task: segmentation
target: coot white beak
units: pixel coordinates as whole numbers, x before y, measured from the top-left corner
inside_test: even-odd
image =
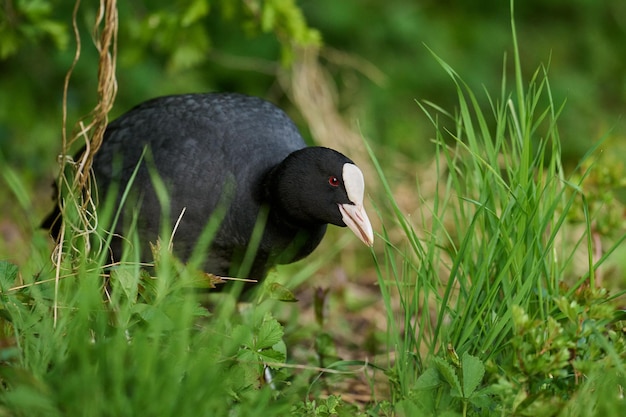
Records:
[[[373,246],[373,231],[369,220],[363,206],[359,206],[350,204],[340,204],[339,208],[342,215],[342,219],[347,226],[368,246]]]
[[[338,204],[344,223],[368,246],[373,246],[374,237],[371,224],[363,206],[364,185],[364,181],[362,173],[356,165],[348,163],[343,166],[343,180],[347,194],[350,203]]]

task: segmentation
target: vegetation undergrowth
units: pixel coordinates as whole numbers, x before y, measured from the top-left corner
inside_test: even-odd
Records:
[[[546,70],[541,67],[527,83],[523,80],[514,28],[514,86],[511,90],[504,70],[501,91],[497,98],[486,92],[492,107],[486,112],[458,74],[440,58],[434,56],[458,88],[458,109],[455,114],[428,102],[417,103],[433,124],[437,153],[434,166],[437,183],[432,196],[416,190],[424,202],[417,216],[407,216],[396,202],[380,165],[375,165],[387,193],[379,208],[382,224],[379,251],[374,259],[388,323],[388,361],[385,370],[392,395],[358,407],[337,395],[318,396],[313,388],[321,375],[369,365],[364,361],[343,361],[333,356],[332,336],[321,330],[315,342],[316,363],[290,364],[283,326],[272,316],[272,303],[254,303],[241,310],[232,296],[222,293],[216,306],[206,308],[197,289],[208,285],[193,267],[180,264],[162,244],[154,246],[155,264],[148,274],[138,262],[137,242],[131,238],[123,263],[110,267],[100,245],[90,247],[79,229],[66,227],[65,246],[59,276],[45,261],[45,244],[33,242],[33,263],[20,268],[0,260],[0,415],[15,416],[280,416],[412,416],[445,415],[620,416],[626,405],[622,394],[626,381],[624,322],[618,308],[623,292],[611,293],[603,287],[602,270],[626,237],[622,217],[611,215],[610,190],[620,179],[598,180],[599,163],[593,162],[601,141],[570,175],[561,164],[562,141],[556,124],[561,107],[553,102]],[[99,215],[100,219],[116,219],[110,204]],[[455,130],[443,129],[442,117],[454,120]],[[301,377],[294,367],[305,367],[315,378]],[[19,201],[29,200],[14,186]]]
[[[18,276],[17,268],[5,262],[1,264],[3,334],[2,365],[0,372],[3,388],[0,398],[0,412],[4,415],[26,416],[109,415],[178,415],[272,415],[289,412],[290,404],[271,401],[279,393],[263,381],[264,364],[285,362],[285,352],[280,324],[268,314],[254,312],[239,320],[234,319],[235,302],[225,295],[219,311],[212,315],[200,305],[193,290],[199,286],[197,277],[173,259],[164,249],[159,256],[154,278],[139,272],[135,265],[114,267],[105,283],[102,266],[85,260],[80,263],[76,274],[41,284],[26,280],[19,289],[16,285],[24,276]],[[271,385],[282,388],[280,372],[276,371]]]
[[[382,169],[378,167],[392,211],[406,238],[398,245],[387,229],[392,228],[388,219],[383,218],[384,257],[377,260],[379,282],[387,307],[390,349],[394,352],[389,371],[396,411],[401,415],[524,415],[543,416],[566,415],[621,415],[626,407],[623,392],[626,382],[626,339],[616,300],[625,293],[609,294],[597,278],[607,259],[626,238],[622,216],[610,216],[608,200],[590,202],[588,185],[598,167],[591,163],[600,141],[571,175],[566,173],[560,162],[562,142],[556,124],[561,107],[553,102],[546,68],[540,68],[526,84],[523,80],[513,23],[514,55],[514,88],[510,91],[504,70],[500,96],[494,97],[486,92],[492,107],[487,112],[480,108],[475,95],[451,67],[434,55],[456,85],[460,104],[455,115],[429,102],[418,103],[435,128],[437,151],[435,164],[437,183],[433,195],[424,198],[419,215],[407,217],[395,201]],[[600,236],[599,224],[611,219],[611,236]],[[455,120],[455,131],[440,128],[441,117]],[[576,269],[574,262],[582,256],[587,261],[584,270]],[[619,184],[615,181],[599,186],[606,191]],[[599,237],[607,237],[610,243],[604,248]],[[572,213],[582,213],[577,224]],[[397,297],[399,309],[391,305]]]

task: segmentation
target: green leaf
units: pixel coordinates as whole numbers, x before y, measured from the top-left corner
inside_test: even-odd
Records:
[[[62,50],[66,48],[69,42],[69,37],[67,27],[64,23],[54,21],[50,20],[45,20],[39,23],[39,27],[42,32],[47,33],[50,37],[58,49]]]
[[[155,320],[158,320],[160,325],[163,330],[169,330],[175,327],[172,321],[163,311],[163,310],[153,305],[140,303],[133,306],[131,310],[133,313],[138,314],[144,321],[152,323],[156,323]]]
[[[267,32],[271,31],[275,25],[276,19],[276,9],[272,7],[264,7],[262,12],[261,19],[261,27],[262,31]]]
[[[466,352],[463,353],[461,361],[462,367],[463,394],[464,398],[469,398],[473,394],[483,378],[485,372],[485,368],[482,362],[477,357],[473,356]]]
[[[460,382],[458,377],[455,371],[454,367],[444,360],[436,357],[432,359],[435,366],[440,374],[448,383],[452,389],[452,393],[455,394],[461,395],[462,391]]]
[[[287,352],[287,347],[284,341],[284,340],[281,339],[278,343],[272,346],[272,349],[283,354],[286,358]]]
[[[0,59],[4,59],[17,52],[20,44],[18,37],[15,32],[8,31],[0,26]]]
[[[0,261],[0,285],[2,290],[4,291],[12,287],[15,283],[15,279],[17,278],[18,270],[17,266],[7,261]]]
[[[257,355],[249,350],[243,349],[238,354],[238,360],[236,365],[232,366],[225,375],[225,378],[235,391],[241,391],[251,387],[258,387],[259,381],[263,367],[259,362]]]
[[[487,388],[481,389],[474,392],[469,399],[470,403],[477,407],[484,408],[488,408],[492,403],[492,399],[493,391],[490,386]]]
[[[266,349],[258,352],[259,357],[262,361],[267,362],[277,362],[281,363],[286,361],[286,357],[284,354],[273,349]]]
[[[298,301],[292,291],[283,285],[276,282],[272,282],[264,286],[264,292],[269,298],[281,301],[288,302],[294,302]]]
[[[181,26],[185,27],[189,26],[208,14],[209,12],[209,0],[194,0],[189,6],[184,13],[181,20]]]
[[[395,410],[397,411],[399,416],[418,416],[422,415],[426,416],[435,414],[427,414],[423,408],[418,406],[415,402],[408,399],[404,399],[399,401],[395,405]]]
[[[415,390],[430,390],[440,386],[442,381],[439,377],[439,373],[436,368],[429,368],[424,372],[423,372],[417,380],[414,386]]]
[[[135,272],[127,268],[114,268],[110,270],[111,283],[114,288],[120,287],[123,291],[125,295],[128,300],[137,300],[138,290],[139,278]]]
[[[282,337],[284,333],[283,329],[279,322],[275,319],[268,313],[264,317],[260,327],[259,328],[256,342],[255,347],[257,349],[265,349],[270,348],[282,340]]]
[[[253,348],[252,343],[252,330],[249,326],[245,325],[238,325],[233,328],[231,334],[231,338],[235,344],[242,345],[246,346],[251,349]]]

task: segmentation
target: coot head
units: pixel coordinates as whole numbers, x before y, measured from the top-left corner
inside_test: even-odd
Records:
[[[349,158],[334,150],[323,147],[307,147],[291,153],[276,167],[270,172],[265,186],[271,206],[281,214],[285,223],[298,227],[307,227],[308,225],[331,224],[343,227],[347,226],[368,246],[373,246],[373,233],[371,225],[363,206],[364,188],[364,180],[362,172]]]

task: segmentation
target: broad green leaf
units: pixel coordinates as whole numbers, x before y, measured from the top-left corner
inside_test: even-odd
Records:
[[[284,354],[273,349],[265,349],[258,352],[259,357],[262,361],[267,362],[277,362],[281,363],[286,361],[286,357]]]
[[[415,402],[408,399],[404,399],[397,402],[395,406],[396,411],[398,415],[403,417],[424,415],[428,416],[433,414],[425,414],[423,409],[416,404]]]
[[[243,325],[238,325],[233,328],[231,333],[232,339],[236,344],[248,346],[251,350],[253,348],[252,343],[252,330],[249,326]]]
[[[485,368],[482,362],[477,357],[473,356],[466,352],[463,353],[461,361],[462,367],[463,394],[464,398],[468,398],[473,394],[483,378],[485,372]]]
[[[175,326],[171,319],[164,313],[162,309],[150,304],[139,303],[132,306],[131,311],[136,314],[138,314],[141,318],[147,322],[155,324],[158,319],[159,325],[163,330],[169,330],[174,328]]]
[[[111,283],[114,288],[120,287],[123,291],[127,299],[133,301],[137,299],[139,279],[138,275],[132,270],[128,268],[113,268],[110,272]]]
[[[456,394],[461,395],[462,391],[460,382],[458,377],[455,371],[454,367],[444,360],[440,358],[433,358],[433,362],[440,374],[448,383],[452,389],[452,395]]]
[[[262,370],[262,364],[260,364],[256,354],[250,350],[244,349],[239,352],[236,365],[232,366],[224,376],[232,380],[230,382],[235,390],[236,391],[241,391],[250,387],[258,387],[260,377]]]
[[[259,328],[256,342],[255,347],[257,349],[266,349],[271,347],[282,340],[282,337],[284,333],[283,329],[279,322],[275,319],[269,314],[266,314]]]
[[[439,377],[439,373],[436,368],[428,368],[417,380],[414,387],[417,390],[429,390],[438,387],[442,382]]]

